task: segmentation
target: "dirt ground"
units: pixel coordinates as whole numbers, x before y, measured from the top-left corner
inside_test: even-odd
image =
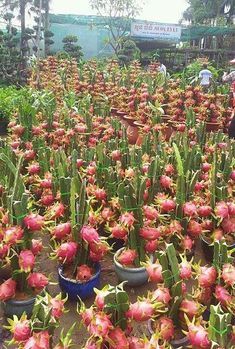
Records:
[[[80,322],[80,317],[77,311],[77,302],[68,300],[66,304],[66,307],[69,311],[62,316],[60,328],[56,330],[53,343],[56,345],[62,329],[63,327],[65,334],[75,321],[77,325],[75,327],[72,338],[74,343],[78,349],[83,348],[87,338],[89,337],[87,332]],[[49,259],[48,255],[50,251],[48,240],[44,236],[44,247],[43,252],[39,258],[39,262],[36,269],[45,273],[45,275],[49,275],[51,282],[57,284],[49,285],[48,289],[51,295],[54,296],[60,292],[57,276],[57,265],[56,261]],[[113,264],[113,255],[109,254],[102,263],[101,278],[101,288],[107,284],[114,285],[118,284],[118,280],[114,271]],[[147,292],[155,289],[156,285],[153,283],[147,283],[147,284],[133,288],[126,286],[126,289],[132,302],[136,301],[138,296],[142,296],[147,295]],[[0,349],[4,348],[4,341],[10,338],[9,332],[3,329],[2,325],[6,324],[6,320],[3,315],[2,311],[0,309]],[[137,335],[148,335],[147,323],[141,323],[134,327],[133,333]],[[204,260],[204,258],[200,247],[200,243],[198,243],[195,252],[195,260]],[[95,298],[93,297],[85,301],[86,306],[91,306]]]

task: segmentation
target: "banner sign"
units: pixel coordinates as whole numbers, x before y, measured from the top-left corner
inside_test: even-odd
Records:
[[[154,39],[156,40],[171,41],[176,42],[180,40],[181,34],[181,26],[172,24],[147,23],[145,22],[132,22],[131,25],[131,36],[133,37]]]

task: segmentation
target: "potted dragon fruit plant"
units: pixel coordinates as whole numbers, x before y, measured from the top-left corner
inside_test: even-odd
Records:
[[[74,152],[72,159],[72,175],[67,177],[60,176],[55,179],[54,186],[58,188],[63,202],[68,212],[65,218],[60,217],[50,228],[52,238],[53,250],[52,257],[58,260],[60,264],[58,268],[59,285],[64,293],[68,294],[69,298],[78,300],[78,296],[82,299],[89,297],[93,294],[94,287],[99,287],[100,279],[100,270],[101,272],[100,261],[110,248],[104,238],[100,237],[96,228],[88,223],[89,209],[90,206],[86,191],[86,180],[81,178],[78,174],[76,164],[78,155]],[[68,221],[64,221],[67,216]]]
[[[64,305],[67,300],[62,298],[61,294],[56,295],[55,297],[51,297],[47,292],[42,296],[37,296],[33,310],[33,314],[29,320],[24,312],[20,318],[14,315],[13,319],[8,319],[9,324],[4,327],[11,332],[12,336],[11,340],[8,341],[7,345],[13,345],[17,348],[34,348],[36,345],[40,348],[50,349],[54,348],[61,349],[70,348],[72,344],[71,335],[72,335],[75,324],[71,327],[65,336],[62,329],[59,341],[56,345],[53,342],[56,329],[60,327],[61,318],[66,311]]]
[[[2,204],[1,211],[1,224],[2,228],[0,241],[0,259],[1,267],[7,265],[9,268],[9,276],[0,286],[0,298],[6,315],[10,317],[14,315],[20,316],[25,310],[29,317],[31,315],[36,295],[42,292],[48,284],[48,278],[42,273],[35,271],[36,259],[42,248],[42,242],[34,237],[35,232],[42,230],[44,226],[44,218],[36,213],[29,213],[27,207],[27,203],[29,196],[26,192],[20,171],[22,163],[22,156],[15,165],[7,155],[1,152],[0,157],[3,164],[3,171],[11,172],[11,176],[8,177],[8,182],[4,183],[4,189],[1,199]]]
[[[181,263],[178,262],[176,251],[173,244],[167,244],[165,250],[157,253],[158,259],[153,263],[146,265],[150,280],[157,283],[157,289],[150,294],[151,302],[163,302],[166,310],[148,322],[148,327],[150,334],[158,334],[159,339],[162,343],[166,341],[173,348],[187,348],[189,344],[188,338],[184,335],[184,331],[186,328],[185,315],[191,319],[200,317],[206,308],[187,294],[187,288],[192,279],[193,274],[192,263],[188,262],[185,256],[181,255]]]
[[[80,309],[80,313],[83,323],[86,327],[90,335],[90,336],[85,345],[84,349],[87,349],[91,347],[99,349],[114,349],[118,347],[123,348],[127,348],[131,347],[136,348],[145,348],[146,340],[134,336],[133,326],[132,322],[143,323],[153,317],[164,309],[164,305],[163,302],[155,302],[155,304],[145,297],[142,298],[133,303],[130,302],[128,294],[123,290],[123,284],[115,286],[106,285],[102,290],[95,290],[96,294],[94,303],[90,308],[86,308],[83,303]]]

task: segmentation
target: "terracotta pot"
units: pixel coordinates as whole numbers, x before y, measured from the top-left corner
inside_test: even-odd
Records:
[[[136,143],[136,145],[140,146],[142,145],[144,136],[143,135],[141,132],[141,130],[144,126],[144,124],[140,123],[136,121],[135,120],[134,125],[138,127],[138,137]]]
[[[207,132],[218,131],[221,127],[220,123],[210,122],[206,122],[206,130]]]
[[[166,141],[170,141],[169,140],[173,132],[174,131],[172,126],[171,124],[171,120],[169,116],[167,115],[163,115],[161,118],[162,123],[166,124],[166,126],[162,129],[162,133],[164,136]]]
[[[134,126],[128,125],[127,130],[127,135],[129,144],[134,145],[136,144],[139,137],[138,127],[133,125]]]

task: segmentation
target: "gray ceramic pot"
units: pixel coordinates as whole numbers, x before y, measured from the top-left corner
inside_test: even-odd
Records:
[[[121,248],[115,253],[114,257],[114,261],[115,271],[117,276],[120,281],[127,281],[127,285],[130,286],[139,286],[147,282],[148,278],[148,274],[145,267],[135,268],[128,268],[121,265],[117,260],[118,255],[126,248]]]
[[[19,318],[23,313],[24,312],[26,313],[28,318],[30,318],[32,314],[33,309],[36,298],[37,297],[33,297],[25,300],[19,300],[11,299],[6,301],[2,303],[3,310],[5,315],[8,318],[12,318],[14,314],[15,315]]]

